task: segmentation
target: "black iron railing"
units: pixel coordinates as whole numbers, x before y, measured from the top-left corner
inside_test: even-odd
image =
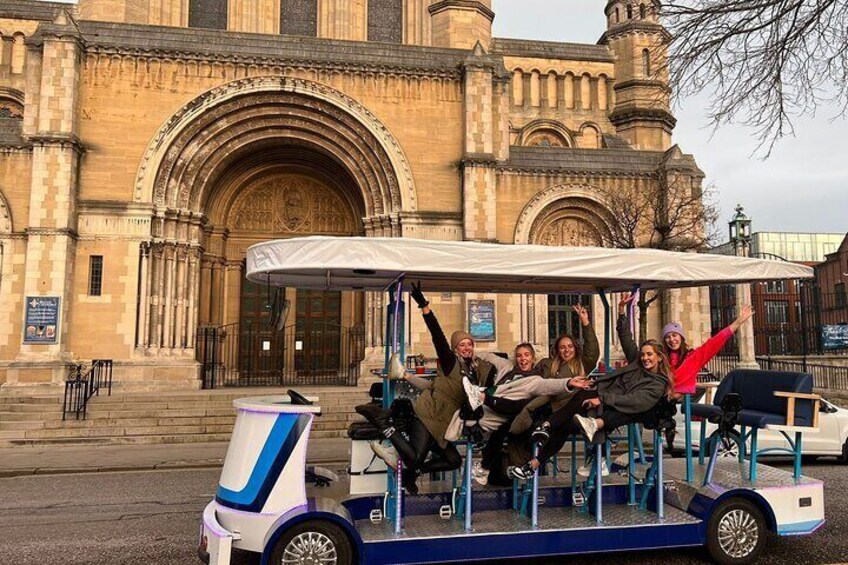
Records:
[[[806,362],[803,360],[790,360],[778,359],[767,357],[758,357],[757,361],[763,370],[788,371],[810,373],[814,379],[814,387],[821,388],[839,390],[848,390],[848,366],[828,365]]]
[[[221,327],[199,328],[197,347],[197,359],[200,363],[203,388],[234,387],[314,385],[356,386],[365,349],[365,334],[363,325],[351,328],[330,324],[313,323],[308,329],[291,325],[279,331],[265,326],[233,324]]]
[[[63,421],[70,415],[74,415],[76,419],[85,419],[88,401],[94,396],[99,396],[101,389],[106,389],[111,396],[112,386],[112,378],[113,360],[93,360],[90,367],[86,370],[85,364],[80,363],[72,366],[65,384],[63,404]]]

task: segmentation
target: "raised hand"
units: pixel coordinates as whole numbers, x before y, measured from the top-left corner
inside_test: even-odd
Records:
[[[571,308],[576,313],[577,313],[580,320],[582,326],[589,326],[589,315],[588,311],[584,306],[580,305],[576,305]]]
[[[623,293],[618,303],[618,314],[622,315],[626,313],[626,309],[630,302],[634,299],[634,295],[628,292],[627,293]]]
[[[418,307],[423,309],[429,305],[429,302],[423,294],[420,281],[419,280],[418,284],[412,283],[412,288],[410,292],[410,297],[417,303]]]

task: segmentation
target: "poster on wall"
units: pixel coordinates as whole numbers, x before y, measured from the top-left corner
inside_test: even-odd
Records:
[[[828,325],[822,326],[822,344],[823,348],[828,350],[848,348],[848,325],[844,324],[840,325]]]
[[[469,332],[475,341],[486,342],[490,342],[495,341],[496,337],[495,329],[496,325],[495,312],[495,300],[469,300],[468,307]]]
[[[29,296],[26,300],[24,334],[23,343],[30,343],[53,344],[57,343],[59,323],[60,297],[42,296],[35,297]]]

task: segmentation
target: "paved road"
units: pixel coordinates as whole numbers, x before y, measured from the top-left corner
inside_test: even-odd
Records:
[[[192,565],[199,563],[194,554],[200,513],[212,495],[219,471],[210,470],[160,471],[17,477],[0,480],[0,563],[20,565],[118,565],[125,564]],[[834,463],[821,463],[805,467],[806,474],[825,480],[828,523],[816,536],[808,538],[773,538],[769,545],[765,563],[800,565],[848,562],[848,490],[848,468]],[[651,553],[627,553],[614,556],[616,565],[651,563],[666,564],[701,564],[709,562],[702,550],[677,550]],[[577,565],[598,565],[610,563],[611,557],[605,556],[568,558],[567,563]],[[547,565],[567,561],[560,559],[535,562]],[[253,564],[253,559],[236,559],[238,565]]]

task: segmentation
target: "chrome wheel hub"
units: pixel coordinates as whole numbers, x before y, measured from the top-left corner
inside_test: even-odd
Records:
[[[756,521],[750,513],[742,509],[736,509],[729,512],[722,517],[718,526],[718,541],[721,548],[728,556],[735,558],[745,558],[753,552],[757,545],[760,534]]]
[[[331,539],[319,532],[304,532],[293,538],[284,549],[282,565],[336,565],[338,558],[335,545]]]

